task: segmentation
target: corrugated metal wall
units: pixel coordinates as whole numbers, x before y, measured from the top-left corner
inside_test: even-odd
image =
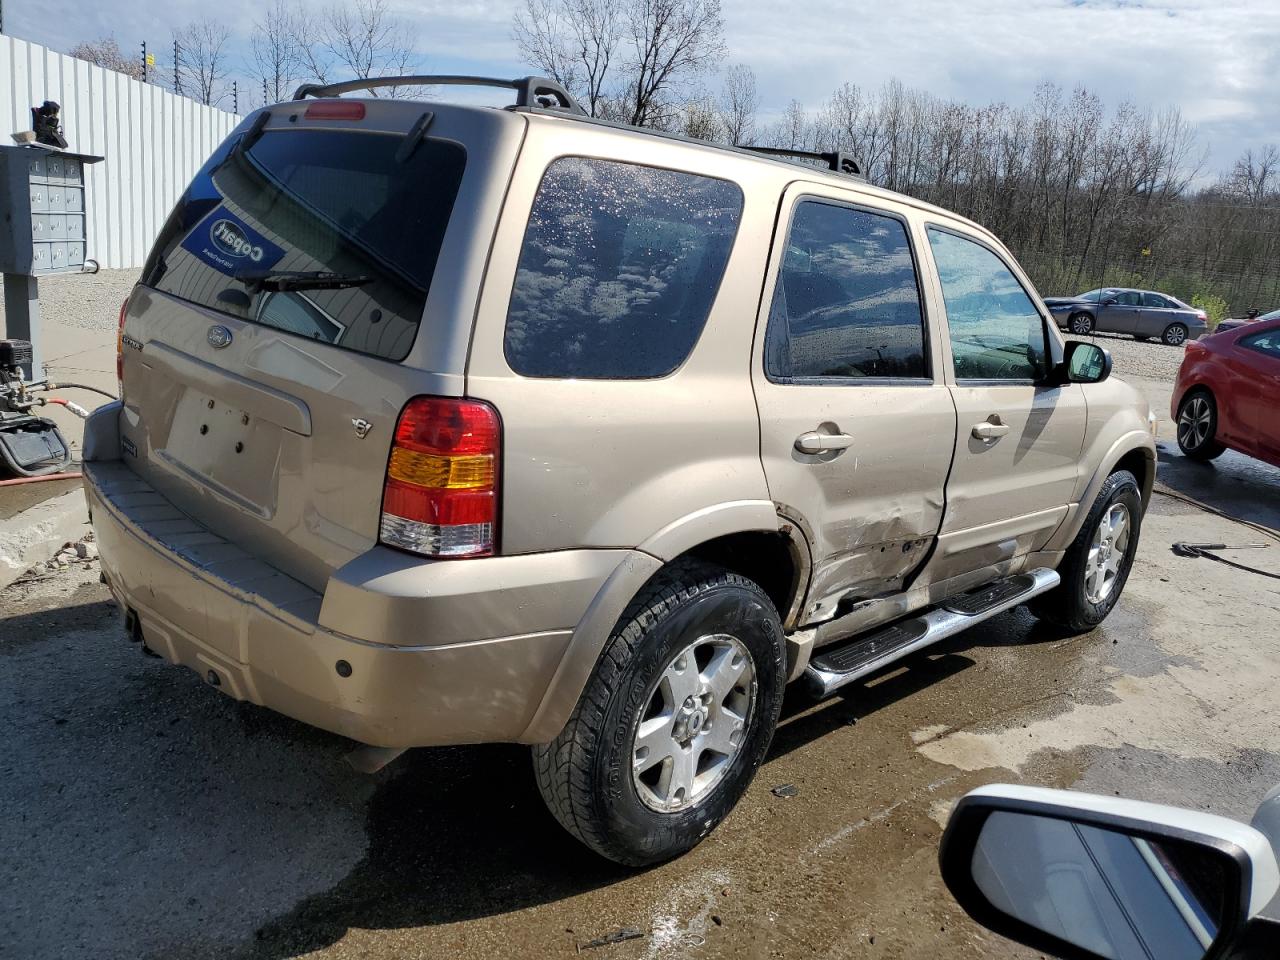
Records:
[[[239,117],[69,57],[36,44],[0,35],[0,141],[11,143],[10,133],[31,129],[29,108],[49,99],[60,103],[64,134],[72,150],[106,157],[104,161],[87,168],[87,254],[104,268],[138,268],[177,197],[206,158],[239,121]]]

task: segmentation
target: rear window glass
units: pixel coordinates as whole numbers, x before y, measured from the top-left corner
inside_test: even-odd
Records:
[[[465,164],[465,151],[456,143],[427,139],[405,156],[403,135],[313,130],[267,131],[250,144],[242,135],[224,144],[198,173],[167,222],[145,269],[142,282],[166,293],[239,318],[340,347],[393,360],[402,360],[412,346]]]
[[[618,162],[566,157],[548,166],[534,202],[519,261],[506,325],[505,354],[512,369],[525,377],[619,379],[653,378],[669,374],[688,357],[704,326],[721,281],[740,218],[743,197],[738,186],[718,179]]]

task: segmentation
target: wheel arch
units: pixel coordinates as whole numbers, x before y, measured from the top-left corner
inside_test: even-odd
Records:
[[[769,501],[742,501],[708,508],[664,528],[628,555],[600,589],[577,626],[546,693],[518,741],[525,743],[545,743],[555,738],[571,715],[603,649],[630,604],[654,577],[673,564],[690,558],[715,563],[756,582],[774,602],[785,629],[792,629],[803,604],[811,567],[808,543],[793,523],[779,516]],[[750,516],[756,523],[746,528],[734,526],[734,518],[740,521]],[[762,503],[768,514],[758,509]]]
[[[1118,470],[1128,470],[1138,480],[1144,511],[1150,504],[1156,472],[1156,448],[1149,433],[1135,430],[1126,433],[1116,439],[1103,457],[1078,500],[1073,512],[1043,549],[1047,551],[1062,550],[1072,543],[1087,518],[1091,506],[1109,476]]]

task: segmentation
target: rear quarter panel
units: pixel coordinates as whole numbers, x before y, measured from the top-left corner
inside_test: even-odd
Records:
[[[705,529],[706,508],[731,503],[738,521],[719,510],[717,523],[740,529],[778,528],[760,460],[758,421],[750,374],[752,338],[766,260],[786,172],[717,151],[571,121],[533,117],[497,233],[477,317],[467,376],[467,393],[495,404],[503,420],[504,453],[501,549],[504,555],[582,547],[639,546],[656,538],[653,550],[665,556],[685,544],[678,528],[688,523]],[[506,318],[528,217],[543,174],[551,162],[563,156],[592,157],[713,175],[738,184],[744,197],[737,239],[705,327],[689,358],[669,376],[647,380],[539,379],[514,374],[503,353]]]

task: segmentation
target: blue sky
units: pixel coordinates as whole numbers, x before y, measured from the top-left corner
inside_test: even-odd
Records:
[[[814,107],[846,79],[871,89],[894,77],[935,94],[981,104],[996,99],[1026,103],[1038,81],[1049,79],[1068,87],[1084,83],[1113,105],[1126,98],[1146,107],[1178,106],[1211,150],[1207,175],[1226,168],[1244,148],[1280,142],[1280,101],[1275,94],[1280,71],[1280,2],[1276,0],[1170,0],[1162,3],[1121,0],[902,0],[892,3],[815,0],[780,4],[773,0],[722,0],[730,62],[748,63],[757,73],[764,113],[778,113],[792,97]],[[135,49],[143,38],[159,50],[168,46],[171,27],[218,12],[232,28],[236,61],[243,60],[251,27],[266,0],[82,0],[3,0],[8,33],[64,50],[79,40],[113,34],[124,49]],[[415,31],[424,71],[524,74],[509,28],[517,0],[393,0],[397,12]]]

